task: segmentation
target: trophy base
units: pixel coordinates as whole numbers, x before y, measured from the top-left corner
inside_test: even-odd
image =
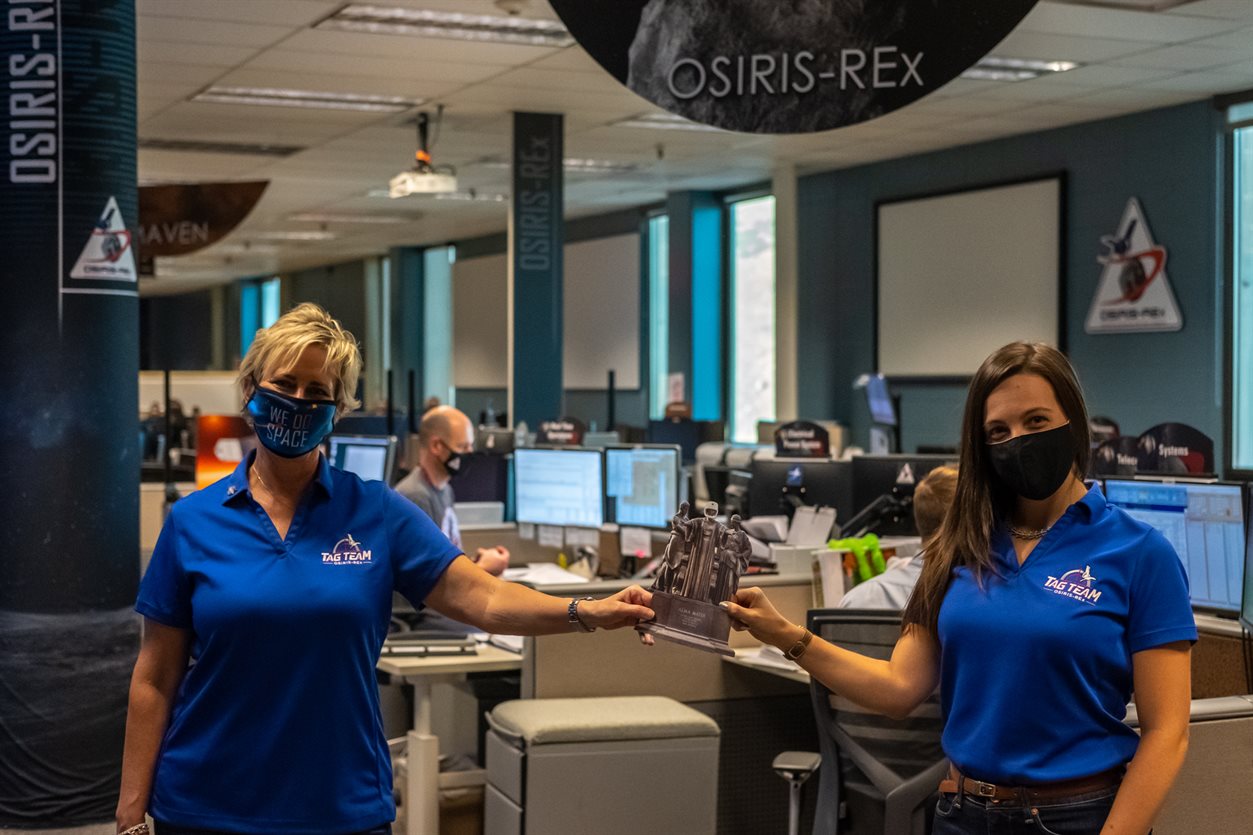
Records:
[[[651,607],[656,614],[655,619],[636,625],[637,631],[696,649],[726,656],[735,656],[728,643],[731,625],[730,616],[721,608],[709,603],[664,592],[653,592]]]

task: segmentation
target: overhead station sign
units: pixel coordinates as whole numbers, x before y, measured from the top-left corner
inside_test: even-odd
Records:
[[[1037,0],[874,0],[810,0],[804,3],[781,3],[777,0],[550,0],[570,32],[596,61],[633,91],[670,112],[709,126],[750,133],[801,133],[822,131],[859,123],[899,109],[942,86],[981,59],[1025,17]]]

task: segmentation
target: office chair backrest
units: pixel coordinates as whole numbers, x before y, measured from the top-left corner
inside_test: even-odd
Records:
[[[883,828],[874,830],[892,833],[922,832],[926,815],[914,813],[931,797],[948,765],[940,745],[942,719],[937,696],[933,695],[903,720],[893,720],[862,707],[831,692],[814,679],[811,689],[823,758],[818,810],[815,819],[815,832],[837,833],[841,797],[881,795],[883,804]],[[888,659],[900,635],[900,612],[879,610],[825,609],[809,611],[808,626],[815,635],[842,647],[873,658]],[[854,832],[868,831],[854,822]]]

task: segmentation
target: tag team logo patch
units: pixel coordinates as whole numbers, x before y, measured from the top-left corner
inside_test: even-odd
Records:
[[[372,562],[372,551],[363,549],[360,543],[354,540],[348,533],[344,538],[337,542],[331,552],[322,552],[322,560],[324,564],[362,565]]]
[[[1048,576],[1044,587],[1056,594],[1093,605],[1098,602],[1102,592],[1092,587],[1097,580],[1090,574],[1090,567],[1085,565],[1083,570],[1076,569],[1069,571],[1058,577]]]

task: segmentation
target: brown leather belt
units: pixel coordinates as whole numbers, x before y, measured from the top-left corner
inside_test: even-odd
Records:
[[[951,766],[949,777],[939,783],[939,792],[947,794],[957,794],[960,786],[965,795],[996,801],[1006,801],[1032,803],[1042,803],[1051,800],[1090,793],[1117,786],[1121,781],[1124,771],[1123,766],[1083,778],[1029,786],[1007,786],[979,781],[961,774],[956,768]]]

